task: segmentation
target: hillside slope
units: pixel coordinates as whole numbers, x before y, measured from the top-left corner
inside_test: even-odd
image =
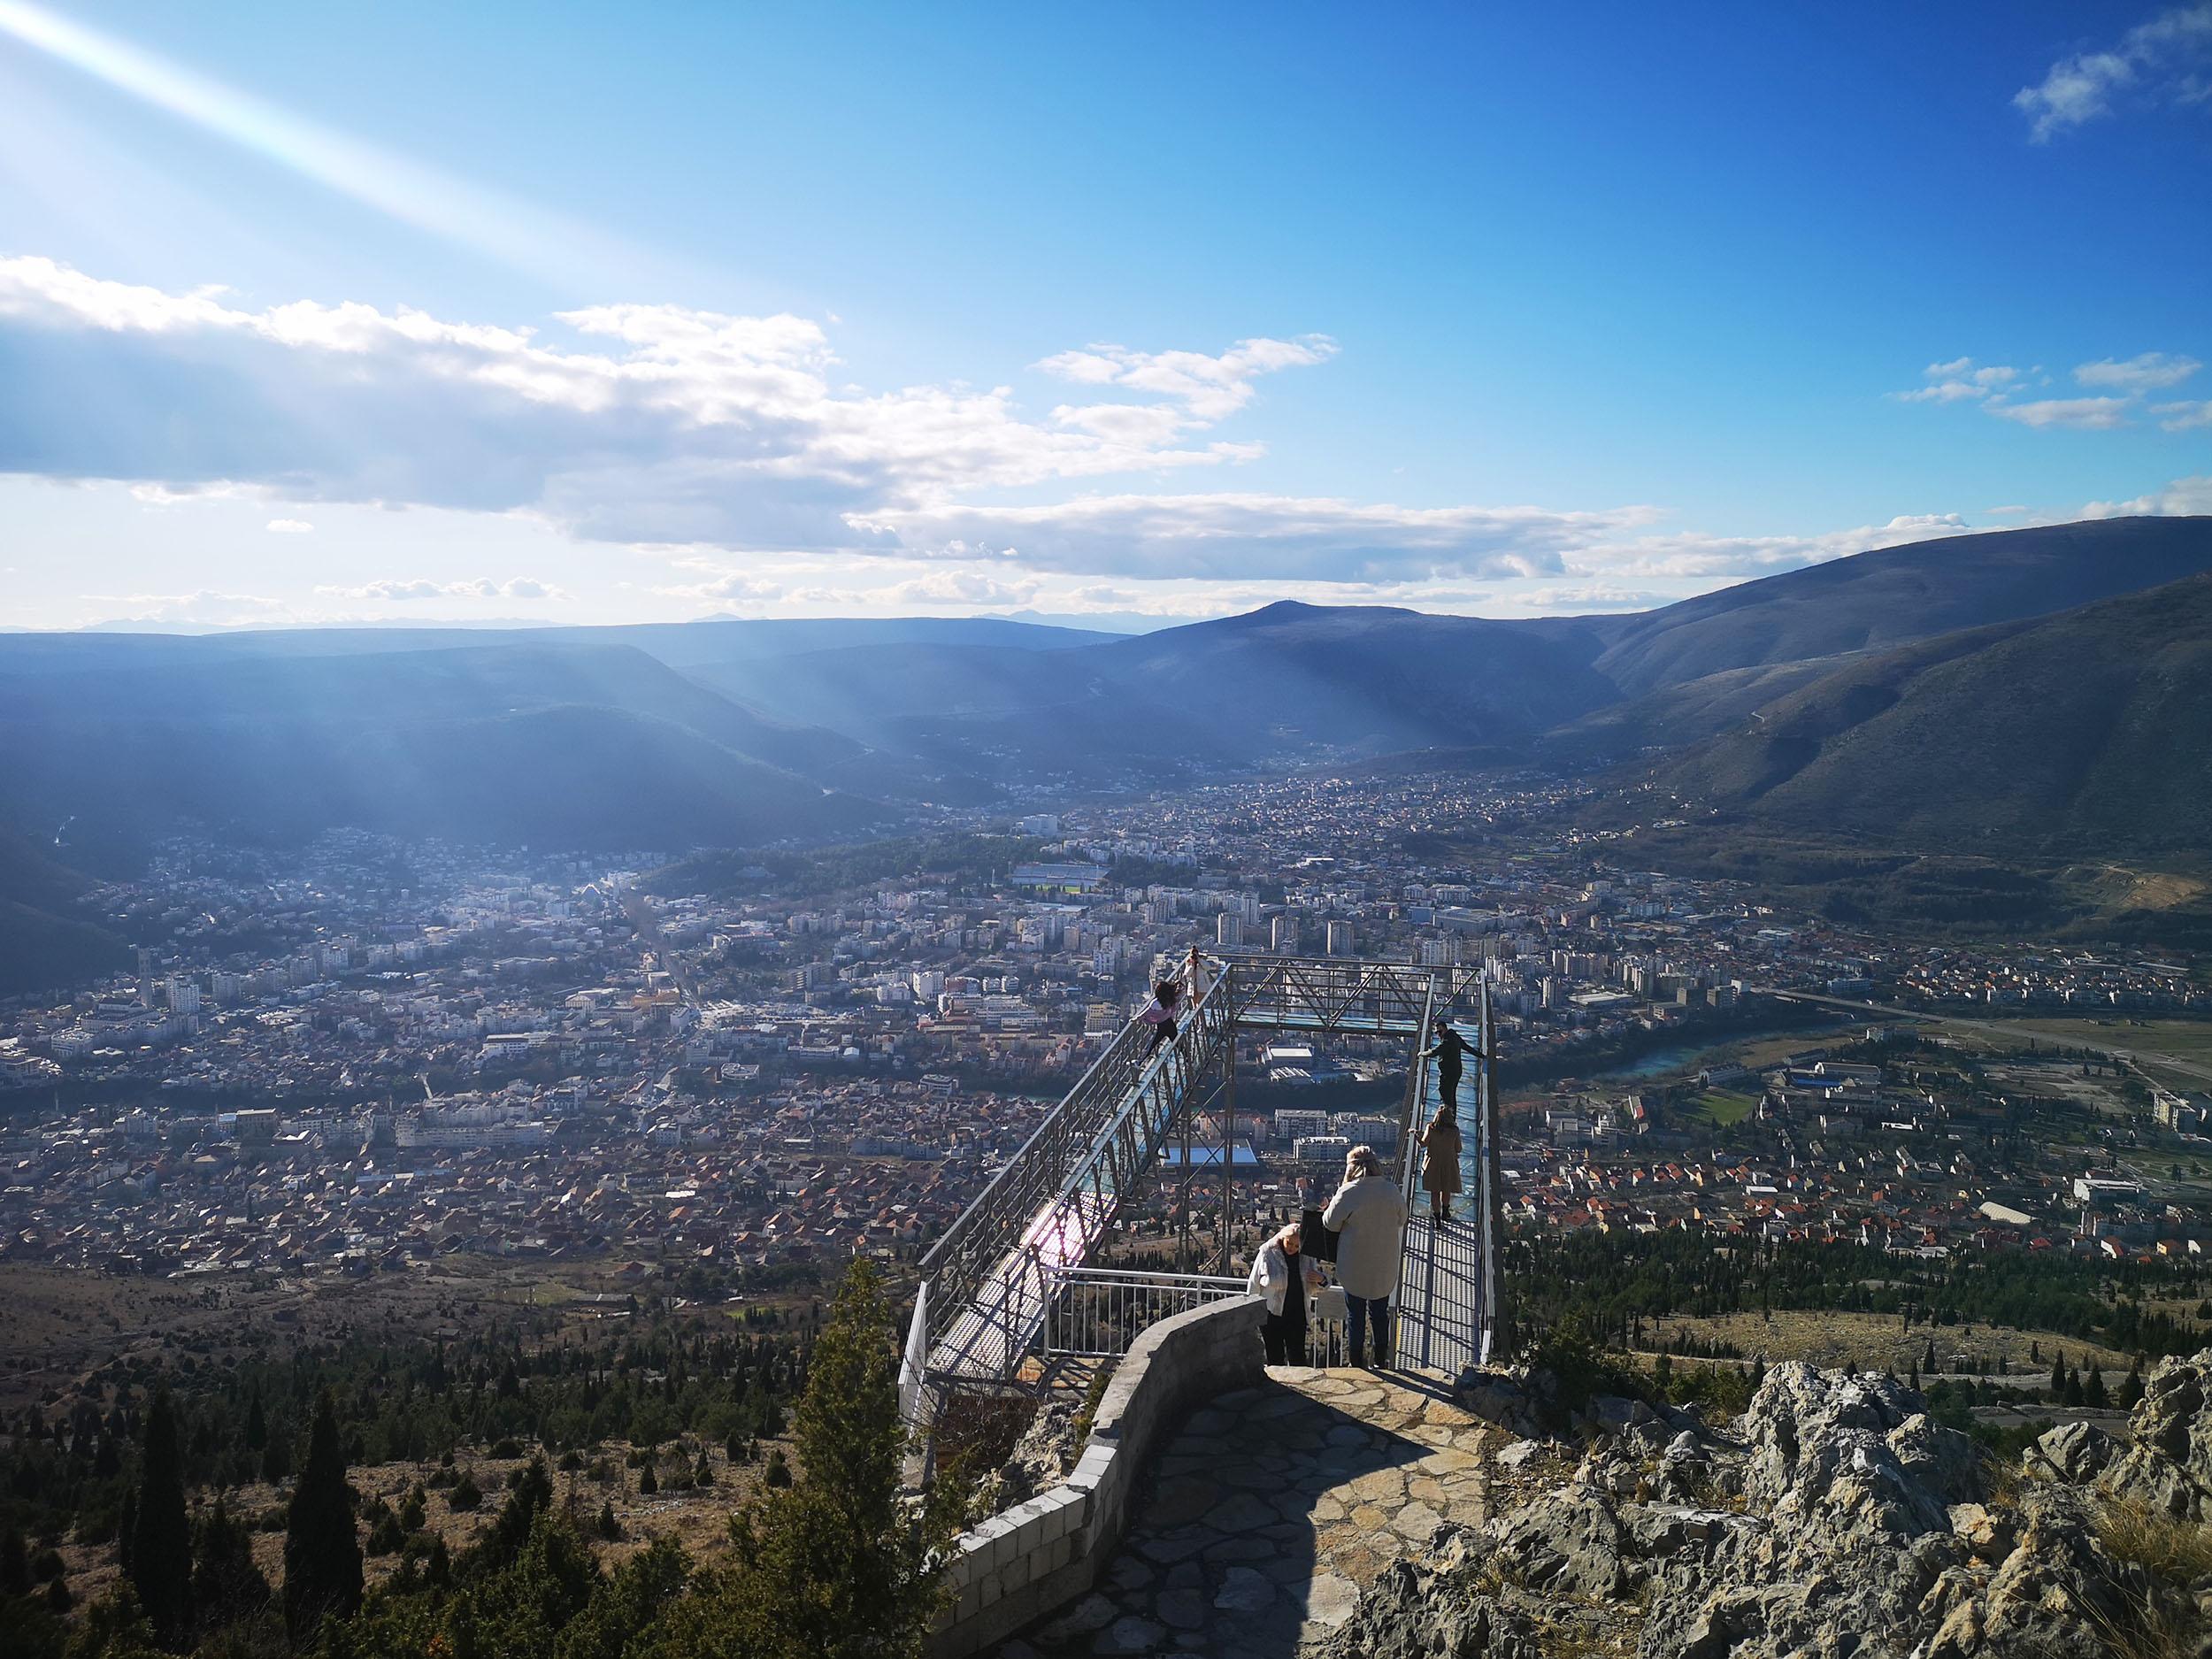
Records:
[[[1801,830],[1843,831],[1913,842],[2082,857],[2200,853],[2212,842],[2212,574],[2046,618],[1964,632],[1850,661],[1768,706],[1739,728],[1662,764],[1651,775],[1663,790],[1694,803],[1734,808],[1763,821]]]
[[[1792,663],[1889,647],[1963,628],[2052,613],[2108,596],[2143,590],[2212,569],[2212,517],[2116,518],[1962,536],[1879,549],[1719,590],[1626,620],[1594,664],[1628,696],[1733,669]]]
[[[700,841],[765,841],[849,829],[877,816],[874,808],[778,764],[849,768],[861,747],[837,733],[796,730],[766,720],[627,647],[495,644],[474,649],[358,656],[199,660],[108,672],[0,676],[0,806],[20,823],[76,820],[78,835],[113,845],[195,823],[251,835],[289,837],[345,823],[470,839],[663,847]]]
[[[0,826],[0,995],[15,995],[72,985],[127,963],[130,955],[124,941],[76,913],[75,902],[89,884],[87,879],[57,862],[27,837]]]

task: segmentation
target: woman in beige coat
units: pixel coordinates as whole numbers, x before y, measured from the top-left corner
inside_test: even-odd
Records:
[[[1448,1100],[1440,1103],[1434,1116],[1417,1138],[1425,1153],[1421,1180],[1423,1188],[1429,1195],[1433,1220],[1440,1225],[1450,1220],[1452,1201],[1461,1189],[1460,1164],[1462,1151],[1462,1138],[1454,1105]]]

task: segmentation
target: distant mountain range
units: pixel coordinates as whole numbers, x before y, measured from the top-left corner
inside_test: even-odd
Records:
[[[1958,537],[1865,553],[1634,615],[1508,621],[1294,603],[1133,637],[996,618],[707,622],[604,628],[348,629],[187,636],[98,633],[0,635],[0,815],[60,857],[87,869],[122,864],[150,837],[188,823],[223,834],[291,838],[343,823],[472,840],[672,850],[862,833],[918,802],[987,802],[1010,779],[1098,787],[1339,762],[1378,772],[1405,765],[1522,763],[1614,771],[1701,811],[1874,837],[1972,838],[1986,849],[2194,855],[2208,849],[2212,518],[2126,518]],[[56,918],[53,879],[0,856],[0,902]]]

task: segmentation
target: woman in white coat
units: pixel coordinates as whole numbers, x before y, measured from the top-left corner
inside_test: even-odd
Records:
[[[1366,1333],[1371,1323],[1377,1366],[1387,1366],[1390,1354],[1388,1300],[1399,1278],[1407,1213],[1403,1196],[1371,1147],[1356,1146],[1348,1155],[1344,1183],[1323,1211],[1323,1225],[1339,1235],[1336,1255],[1337,1277],[1348,1302],[1349,1359],[1354,1367],[1365,1364]]]
[[[1323,1279],[1321,1267],[1302,1255],[1302,1228],[1294,1223],[1271,1238],[1258,1253],[1248,1280],[1248,1292],[1264,1299],[1268,1309],[1262,1332],[1268,1364],[1304,1365],[1308,1361],[1309,1298]]]

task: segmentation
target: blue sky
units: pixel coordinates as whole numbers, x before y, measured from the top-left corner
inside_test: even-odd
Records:
[[[2116,511],[2212,511],[2212,5],[1796,8],[902,7],[0,4],[0,625],[676,617],[979,611],[1182,618],[1290,597],[1517,614],[1639,606],[1886,541]]]

